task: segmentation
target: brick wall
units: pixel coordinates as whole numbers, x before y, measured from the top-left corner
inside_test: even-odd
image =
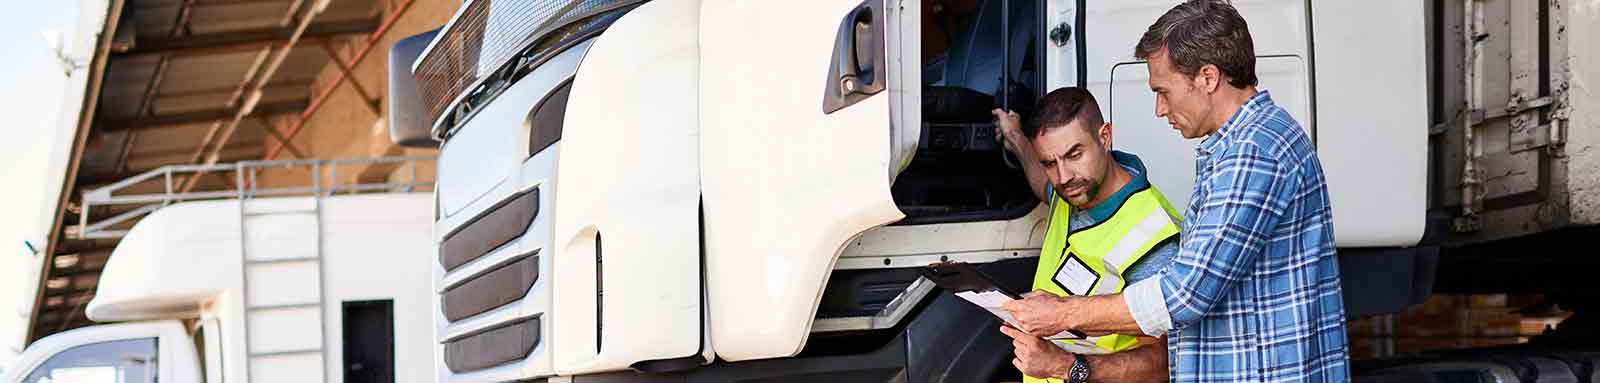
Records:
[[[387,94],[387,50],[397,40],[443,26],[457,10],[461,2],[452,0],[415,0],[408,10],[397,20],[362,62],[356,64],[352,80],[360,84],[374,100],[365,100],[350,81],[341,84],[291,141],[306,158],[327,159],[365,158],[387,156],[434,156],[437,150],[400,147],[389,140],[385,115],[387,106],[383,99]],[[412,173],[411,168],[396,164],[376,166],[349,166],[324,172],[326,179],[335,178],[339,184],[408,181]],[[261,175],[263,186],[273,186],[302,183],[311,176],[306,171],[272,171]],[[365,44],[366,35],[330,42],[332,49],[344,62],[350,62]],[[330,61],[308,91],[314,97],[319,91],[332,85],[342,70]],[[404,0],[376,0],[375,16],[382,19],[393,13]],[[433,180],[434,168],[432,163],[422,163],[415,172],[421,181]],[[271,122],[280,130],[286,130],[296,116],[281,116]],[[285,149],[276,159],[289,159],[297,157]]]
[[[1570,314],[1553,309],[1524,314],[1517,313],[1518,309],[1539,306],[1542,297],[1535,295],[1435,295],[1421,305],[1413,307],[1399,314],[1365,318],[1348,322],[1352,358],[1359,359],[1451,349],[1484,347],[1528,342],[1529,337],[1540,334],[1548,326],[1554,326]]]

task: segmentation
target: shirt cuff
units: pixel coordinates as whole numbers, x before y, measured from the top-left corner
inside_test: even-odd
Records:
[[[1146,278],[1127,287],[1123,292],[1124,299],[1134,319],[1142,331],[1148,336],[1159,337],[1172,329],[1171,318],[1166,306],[1166,300],[1160,285],[1160,278]]]

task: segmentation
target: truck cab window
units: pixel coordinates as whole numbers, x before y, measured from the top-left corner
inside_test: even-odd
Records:
[[[995,135],[991,109],[1005,107],[1028,116],[1041,89],[1043,76],[1036,66],[1038,43],[1036,2],[1021,0],[923,0],[921,33],[922,47],[922,127],[917,152],[911,164],[900,174],[892,188],[894,200],[907,217],[898,224],[909,224],[1012,219],[1024,215],[1039,204],[1014,158],[1009,159]]]
[[[44,362],[24,379],[23,383],[152,383],[158,381],[158,347],[156,338],[144,338],[142,339],[121,340],[76,346],[57,354]]]

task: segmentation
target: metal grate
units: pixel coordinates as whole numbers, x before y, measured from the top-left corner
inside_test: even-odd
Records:
[[[468,3],[417,62],[413,69],[418,91],[430,122],[435,122],[449,111],[460,97],[494,73],[501,70],[526,47],[561,27],[597,14],[638,2],[622,0],[476,0]]]

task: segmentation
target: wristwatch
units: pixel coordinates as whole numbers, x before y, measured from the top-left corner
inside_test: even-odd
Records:
[[[1065,383],[1088,383],[1091,373],[1087,358],[1083,355],[1079,354],[1071,354],[1075,357],[1075,362],[1069,369]]]

